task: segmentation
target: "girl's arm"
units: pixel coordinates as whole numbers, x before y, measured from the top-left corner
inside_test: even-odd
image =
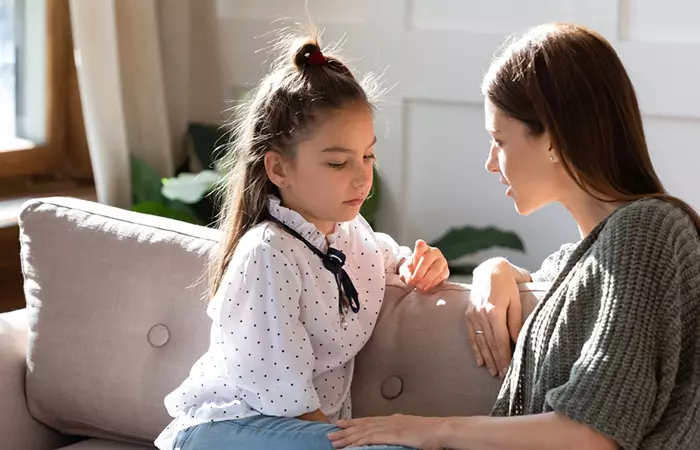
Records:
[[[303,414],[297,417],[299,419],[314,422],[321,422],[330,423],[329,419],[326,416],[320,409],[318,409],[310,413]]]
[[[409,247],[401,246],[390,236],[384,233],[374,232],[376,238],[381,252],[384,258],[385,271],[386,273],[397,274],[401,265],[406,259],[411,258],[413,252]]]
[[[449,268],[448,263],[439,249],[430,246],[422,240],[417,241],[414,251],[407,247],[398,245],[391,237],[383,233],[375,233],[380,249],[384,255],[386,273],[398,273],[403,281],[410,286],[426,291],[431,289],[443,282],[449,277]]]

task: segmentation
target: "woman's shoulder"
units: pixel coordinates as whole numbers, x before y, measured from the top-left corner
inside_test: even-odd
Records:
[[[647,243],[651,241],[668,244],[679,238],[698,240],[698,231],[692,218],[679,206],[669,201],[656,198],[648,198],[635,201],[621,207],[612,214],[604,225],[600,233],[602,237],[610,238],[614,241],[636,239],[640,239]]]
[[[633,202],[618,209],[602,224],[597,237],[592,236],[595,240],[587,259],[591,261],[591,265],[604,273],[613,273],[619,280],[624,277],[653,279],[663,284],[679,277],[686,282],[691,282],[700,286],[700,274],[697,270],[700,265],[700,237],[695,222],[687,212],[672,202],[660,199],[644,199]]]

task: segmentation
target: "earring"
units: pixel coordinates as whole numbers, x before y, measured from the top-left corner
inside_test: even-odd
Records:
[[[549,156],[549,160],[553,162],[555,161],[553,154],[550,152]]]

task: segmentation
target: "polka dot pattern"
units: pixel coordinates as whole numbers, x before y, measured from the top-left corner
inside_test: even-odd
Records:
[[[320,259],[302,243],[272,223],[263,223],[248,232],[240,242],[219,290],[206,311],[212,321],[209,350],[194,364],[187,379],[165,399],[166,409],[175,419],[156,441],[167,447],[179,430],[207,421],[235,419],[257,414],[292,417],[320,409],[332,420],[351,417],[350,384],[354,367],[354,358],[370,337],[376,323],[384,294],[387,271],[395,273],[401,259],[410,255],[410,249],[400,246],[387,235],[374,232],[361,216],[350,222],[338,223],[333,234],[325,236],[297,213],[281,206],[276,198],[271,198],[268,205],[272,215],[299,233],[324,252],[331,245],[346,254],[345,269],[359,292],[361,309],[358,314],[348,314],[346,327],[342,326],[338,311],[337,290],[332,274],[324,268]]]

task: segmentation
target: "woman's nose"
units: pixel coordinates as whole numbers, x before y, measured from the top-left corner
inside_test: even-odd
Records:
[[[488,172],[495,173],[500,171],[498,164],[498,160],[494,146],[491,146],[487,159],[485,163],[485,168]]]

